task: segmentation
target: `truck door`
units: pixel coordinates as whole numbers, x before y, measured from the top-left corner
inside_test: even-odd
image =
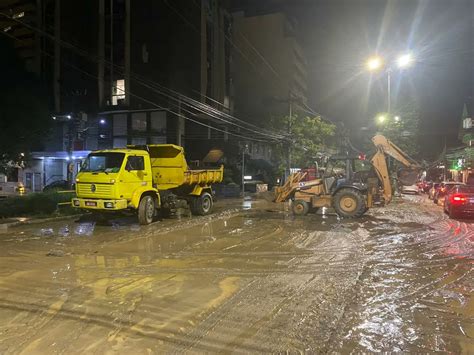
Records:
[[[123,198],[130,199],[136,189],[142,186],[151,185],[149,181],[150,179],[145,168],[145,161],[144,156],[134,155],[129,155],[126,162],[125,169],[122,176],[122,182],[124,185],[123,194]]]

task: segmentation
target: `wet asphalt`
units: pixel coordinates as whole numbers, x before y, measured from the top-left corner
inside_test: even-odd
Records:
[[[251,198],[217,201],[213,215],[193,218],[185,209],[172,218],[161,219],[149,226],[139,226],[134,215],[113,215],[105,222],[87,217],[20,226],[0,230],[0,354],[63,353],[111,353],[144,354],[170,352],[204,353],[209,352],[229,353],[270,352],[347,353],[382,351],[474,353],[474,306],[473,295],[474,225],[470,220],[452,220],[424,196],[403,196],[384,208],[371,209],[363,218],[352,220],[340,219],[329,211],[300,217],[293,216],[286,205]]]

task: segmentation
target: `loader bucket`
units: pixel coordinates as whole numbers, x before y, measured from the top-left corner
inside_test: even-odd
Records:
[[[289,199],[294,192],[298,186],[298,183],[303,180],[307,173],[305,172],[298,172],[290,175],[284,185],[275,189],[274,202],[284,202]]]
[[[403,169],[403,168],[398,171],[398,178],[400,182],[402,185],[407,186],[414,185],[417,181],[419,177],[419,173],[420,173],[419,169],[409,169],[407,168]]]

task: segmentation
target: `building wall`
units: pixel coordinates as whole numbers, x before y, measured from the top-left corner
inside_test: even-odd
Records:
[[[288,115],[288,103],[284,101],[291,97],[301,98],[303,102],[307,102],[307,83],[306,60],[303,52],[295,36],[295,26],[284,13],[275,13],[256,16],[245,16],[243,12],[234,14],[234,29],[233,38],[235,45],[241,50],[235,56],[234,64],[235,76],[235,110],[237,115],[252,118],[256,121],[262,120],[274,115]]]
[[[12,36],[19,39],[15,43],[15,47],[19,56],[24,61],[25,67],[29,72],[35,73],[40,77],[42,70],[43,60],[41,51],[42,47],[42,40],[40,35],[31,29],[24,26],[13,20],[8,19],[2,16],[0,19],[0,27],[6,36]],[[0,12],[13,16],[16,20],[27,23],[29,25],[42,28],[43,17],[42,15],[43,1],[39,0],[0,0]]]

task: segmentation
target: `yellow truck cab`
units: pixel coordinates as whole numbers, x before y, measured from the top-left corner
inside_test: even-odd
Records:
[[[140,224],[150,224],[160,209],[165,215],[179,206],[181,201],[187,204],[194,215],[204,215],[211,212],[213,203],[211,184],[221,182],[223,178],[223,165],[218,169],[196,170],[190,169],[187,164],[182,147],[170,144],[159,144],[142,146],[129,146],[125,149],[113,149],[96,151],[89,154],[76,178],[76,197],[71,201],[74,207],[95,211],[112,211],[130,209],[137,211]]]

